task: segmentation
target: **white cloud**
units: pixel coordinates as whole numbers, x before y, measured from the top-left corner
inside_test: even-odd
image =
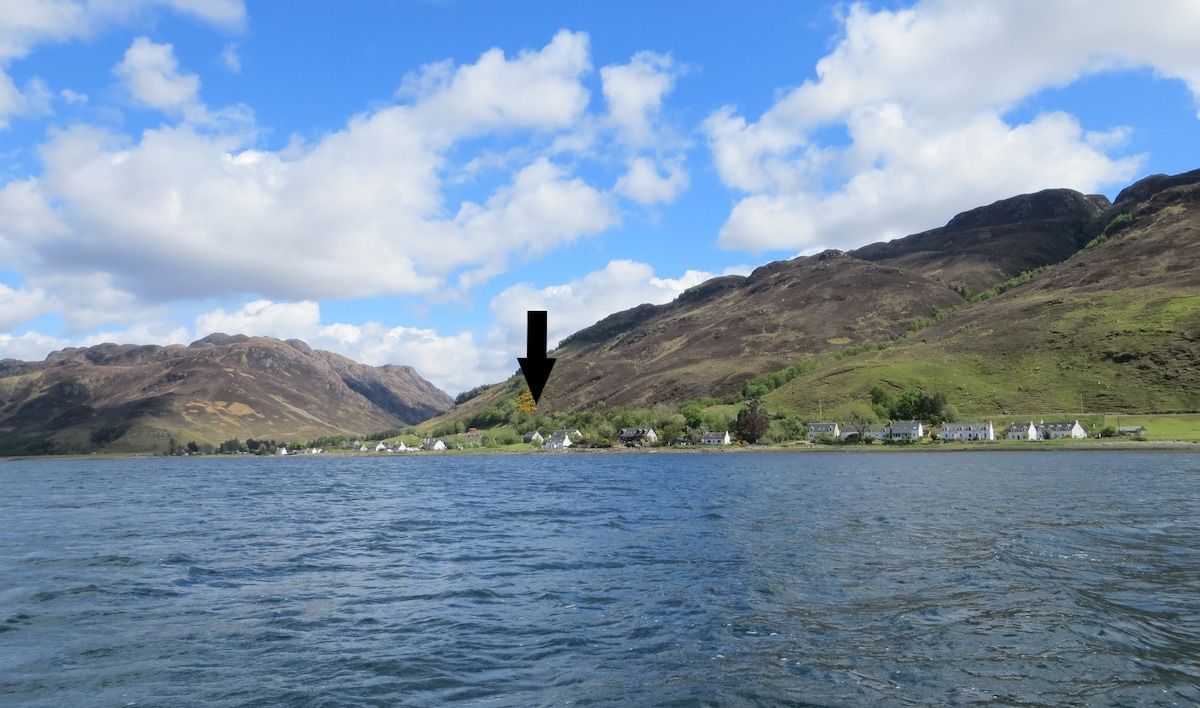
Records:
[[[61,89],[60,94],[61,98],[69,104],[87,103],[89,99],[88,95],[84,93],[74,91],[70,89]]]
[[[637,157],[629,161],[628,171],[618,179],[614,191],[619,194],[644,205],[673,202],[689,185],[689,176],[682,166],[682,157],[668,161],[664,166],[667,172],[664,176],[653,160],[645,157]]]
[[[234,73],[241,73],[241,61],[237,51],[238,48],[236,43],[230,43],[224,47],[220,56],[222,62],[228,70]]]
[[[614,192],[645,206],[673,202],[689,185],[689,175],[684,166],[684,152],[688,143],[677,135],[663,120],[662,104],[665,97],[673,88],[678,77],[685,71],[669,56],[644,51],[637,53],[628,64],[606,66],[601,69],[602,91],[609,108],[609,119],[615,125],[622,142],[631,155],[626,159],[627,172],[618,178]]]
[[[127,22],[141,15],[159,8],[180,12],[229,31],[239,31],[245,27],[246,12],[243,0],[5,0],[0,5],[0,128],[7,127],[9,118],[29,110],[29,101],[39,101],[38,96],[29,96],[18,90],[5,70],[12,60],[25,57],[40,43],[59,43],[91,36],[104,26]]]
[[[164,111],[181,111],[197,103],[200,85],[200,78],[193,74],[180,74],[172,44],[157,44],[144,37],[137,37],[125,54],[122,62],[115,67],[114,71],[132,97],[141,104]]]
[[[483,358],[471,332],[443,335],[432,329],[403,327],[388,328],[378,323],[368,323],[361,326],[341,324],[324,327],[307,341],[313,347],[337,352],[356,361],[377,366],[389,363],[413,366],[421,376],[452,396],[481,384],[500,381],[508,377],[516,367],[516,362],[489,361]]]
[[[608,104],[611,118],[625,134],[625,140],[638,147],[654,144],[664,96],[672,90],[680,70],[670,56],[644,51],[637,53],[628,64],[606,66],[601,69],[602,91]]]
[[[450,297],[503,271],[511,256],[534,256],[615,225],[619,221],[613,199],[535,149],[481,202],[445,203],[443,180],[455,142],[488,131],[525,131],[536,148],[538,136],[567,132],[581,117],[588,95],[579,78],[588,68],[586,36],[562,32],[539,52],[523,52],[509,61],[499,51],[486,52],[474,66],[426,68],[415,103],[388,106],[354,117],[346,127],[310,145],[295,145],[278,152],[246,149],[244,131],[225,132],[196,97],[199,84],[180,72],[168,47],[139,39],[132,45],[120,72],[138,99],[163,109],[182,108],[188,116],[204,118],[203,130],[191,120],[146,131],[137,139],[83,124],[54,132],[39,152],[45,169],[40,177],[5,185],[0,194],[0,252],[8,244],[31,268],[109,273],[119,288],[151,301],[256,293],[273,299],[354,298],[387,294]]]
[[[0,333],[0,360],[7,359],[13,359],[23,361],[43,361],[49,353],[71,345],[68,340],[35,332],[27,332],[16,336],[5,333]]]
[[[523,51],[509,60],[499,48],[486,51],[475,64],[455,68],[448,62],[428,65],[419,72],[407,75],[399,95],[414,97],[416,102],[409,118],[413,127],[426,138],[444,145],[485,130],[522,128],[550,130],[570,127],[584,113],[590,95],[579,79],[591,69],[587,34],[561,31],[540,51]]]
[[[200,337],[216,332],[254,336],[273,336],[281,339],[310,337],[320,329],[320,310],[317,302],[305,301],[289,303],[277,303],[267,300],[257,300],[243,305],[238,311],[230,312],[219,309],[197,316],[195,320],[195,330]]]
[[[44,290],[21,287],[15,290],[5,285],[0,282],[0,330],[8,330],[39,316],[47,311],[48,299]]]
[[[1150,66],[1162,77],[1181,79],[1200,100],[1200,65],[1195,60],[1194,37],[1200,34],[1200,6],[1181,0],[1155,2],[1153,9],[1116,2],[1047,3],[1027,0],[987,4],[929,0],[906,10],[874,12],[857,3],[845,15],[845,38],[817,66],[818,77],[785,94],[754,123],[727,107],[713,113],[704,126],[718,171],[725,184],[750,194],[736,205],[720,236],[722,246],[752,250],[849,247],[942,224],[954,212],[1024,191],[1063,186],[1089,191],[1131,179],[1140,164],[1138,158],[1114,159],[1107,154],[1126,132],[1106,125],[1100,132],[1084,130],[1072,116],[1049,112],[1023,124],[1011,124],[1004,116],[1021,101],[1045,89],[1067,85],[1083,76],[1111,69]],[[851,144],[822,143],[818,130],[844,125]]]

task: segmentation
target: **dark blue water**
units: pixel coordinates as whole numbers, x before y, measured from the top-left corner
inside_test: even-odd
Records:
[[[1091,452],[998,453],[587,455],[38,461],[0,462],[0,705],[254,705],[321,706],[470,704],[496,706],[573,705],[1189,705],[1200,702],[1200,457],[1181,453]]]

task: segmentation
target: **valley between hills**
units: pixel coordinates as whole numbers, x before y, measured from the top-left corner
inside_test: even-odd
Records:
[[[524,431],[578,428],[589,442],[608,444],[624,426],[656,429],[671,442],[701,429],[733,429],[748,412],[762,417],[767,425],[757,437],[778,442],[802,438],[804,423],[853,417],[885,422],[901,399],[938,398],[943,407],[927,414],[939,420],[1085,419],[1097,431],[1144,416],[1171,415],[1150,438],[1200,440],[1200,175],[1150,176],[1123,190],[1112,204],[1103,196],[1053,189],[1007,199],[954,216],[944,227],[847,252],[831,251],[763,265],[748,276],[724,276],[696,286],[665,305],[645,305],[613,314],[567,338],[550,355],[558,359],[536,411],[519,400],[527,388],[520,376],[450,398],[407,366],[368,367],[297,341],[215,334],[184,348],[109,344],[54,353],[43,362],[0,361],[0,455],[67,452],[162,453],[191,440],[210,446],[241,437],[295,443],[379,435],[400,439],[457,436],[461,442],[519,447]]]

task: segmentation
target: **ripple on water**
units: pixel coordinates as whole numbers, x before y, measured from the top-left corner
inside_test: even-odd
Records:
[[[40,462],[36,476],[18,462],[0,467],[0,482],[28,507],[11,510],[23,523],[0,525],[0,701],[21,704],[428,705],[459,702],[495,705],[1174,705],[1200,702],[1200,498],[1193,492],[1199,470],[1186,454],[914,455],[704,455],[394,458]]]

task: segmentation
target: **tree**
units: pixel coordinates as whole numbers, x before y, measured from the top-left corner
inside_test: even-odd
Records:
[[[739,413],[734,429],[738,438],[752,443],[758,441],[768,429],[769,423],[765,415],[756,411],[746,409],[742,409]]]
[[[870,390],[871,403],[874,411],[879,418],[886,419],[892,417],[892,412],[893,402],[890,394],[886,391],[878,387],[875,387]]]
[[[806,438],[807,426],[801,419],[791,416],[786,416],[781,423],[782,432],[786,440],[798,440]]]
[[[702,406],[693,402],[685,404],[679,408],[679,413],[684,416],[686,425],[693,428],[698,428],[702,426],[704,413]]]
[[[537,412],[537,406],[530,391],[524,391],[517,399],[515,409],[516,413],[527,413],[531,414]]]
[[[846,427],[854,432],[857,436],[857,440],[860,444],[864,442],[867,431],[872,423],[875,422],[874,416],[860,408],[856,407],[849,410],[845,415]]]

